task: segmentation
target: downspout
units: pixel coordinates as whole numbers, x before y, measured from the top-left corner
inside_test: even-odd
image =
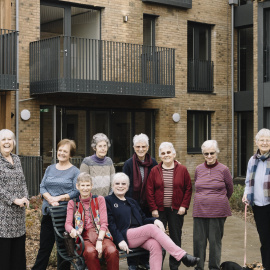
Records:
[[[16,66],[17,82],[16,97],[15,104],[16,108],[15,117],[15,126],[16,132],[15,130],[16,138],[16,153],[18,156],[19,152],[19,34],[17,34],[17,41],[16,39],[17,46],[16,44],[17,50]],[[19,0],[16,0],[16,33],[20,32],[19,31]]]
[[[231,102],[232,122],[232,132],[231,136],[232,144],[231,154],[232,164],[232,176],[234,179],[234,5],[238,5],[238,0],[229,0],[229,5],[231,5],[231,96],[232,104]]]

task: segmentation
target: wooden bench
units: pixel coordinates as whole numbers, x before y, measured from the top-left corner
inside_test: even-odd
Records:
[[[63,262],[68,262],[77,270],[83,270],[87,269],[85,265],[84,258],[78,253],[83,254],[84,248],[84,242],[81,236],[79,235],[81,246],[80,248],[80,244],[76,244],[74,254],[75,252],[76,256],[70,257],[65,249],[63,233],[65,232],[65,225],[67,206],[65,205],[61,205],[59,206],[49,207],[50,212],[54,229],[56,244],[59,255],[63,258]],[[128,255],[126,252],[119,250],[119,259],[130,257],[137,256],[145,255],[150,253],[148,251],[142,248],[133,248],[132,251]],[[164,260],[166,252],[163,250],[163,260]],[[62,269],[60,264],[60,269],[57,270]]]

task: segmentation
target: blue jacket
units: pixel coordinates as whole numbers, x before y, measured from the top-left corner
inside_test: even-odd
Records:
[[[141,209],[136,201],[132,198],[126,197],[126,201],[119,200],[114,194],[105,197],[107,209],[108,217],[108,222],[109,226],[108,227],[113,237],[115,244],[118,246],[119,243],[124,240],[128,245],[127,236],[126,238],[127,230],[129,229],[131,221],[131,211],[138,222],[141,226],[147,224],[153,224],[156,218],[147,218]],[[128,209],[126,206],[127,204],[129,207]]]
[[[125,161],[122,171],[129,176],[130,182],[129,190],[127,191],[126,196],[126,197],[130,197],[133,198],[133,157],[131,157],[131,158]],[[148,177],[153,167],[154,167],[159,164],[157,162],[154,158],[151,157],[152,161],[153,161],[152,165],[148,168]]]

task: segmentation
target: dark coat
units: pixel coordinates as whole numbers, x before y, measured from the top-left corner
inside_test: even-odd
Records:
[[[147,218],[141,209],[138,204],[134,199],[126,197],[126,201],[119,200],[114,194],[105,197],[107,209],[108,217],[108,222],[109,226],[108,227],[115,243],[117,245],[124,240],[128,245],[127,236],[126,238],[127,230],[129,229],[131,221],[131,210],[133,214],[137,221],[140,226],[147,224],[153,224],[156,218]],[[126,207],[128,204],[129,208]]]

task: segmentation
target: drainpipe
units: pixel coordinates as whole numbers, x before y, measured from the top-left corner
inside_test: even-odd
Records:
[[[15,126],[16,132],[15,130],[16,138],[16,153],[18,156],[19,152],[19,34],[17,37],[17,53],[16,64],[17,82],[16,97],[15,104],[16,108],[15,117]],[[18,34],[19,28],[19,0],[16,0],[16,31]]]
[[[234,5],[238,5],[238,0],[229,0],[229,5],[231,5],[231,93],[232,105],[231,103],[232,109],[232,132],[231,136],[232,142],[232,148],[231,150],[232,154],[231,159],[232,157],[232,176],[234,179]]]

